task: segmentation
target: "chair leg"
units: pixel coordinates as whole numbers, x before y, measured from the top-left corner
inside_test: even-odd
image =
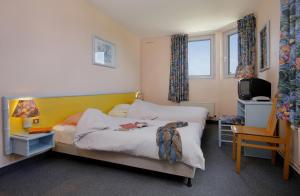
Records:
[[[191,178],[187,178],[187,184],[185,184],[189,187],[192,187],[192,183]]]
[[[240,172],[241,158],[241,141],[242,143],[241,138],[239,135],[236,135],[237,143],[237,148],[236,163],[236,171],[239,175]]]
[[[276,165],[276,161],[277,151],[276,150],[272,150],[272,165]],[[275,147],[278,145],[274,144]]]
[[[290,145],[291,147],[291,131],[290,124],[286,122],[285,123],[285,127],[287,136],[286,137],[286,142],[284,146],[284,163],[283,174],[283,178],[284,180],[288,180],[289,176],[289,167],[291,156]]]
[[[237,134],[233,133],[233,137],[232,148],[232,159],[235,160],[236,160],[236,135]]]
[[[285,145],[285,149],[284,162],[283,174],[283,178],[284,180],[288,180],[289,176],[289,168],[290,156],[289,147],[288,149],[287,145]]]

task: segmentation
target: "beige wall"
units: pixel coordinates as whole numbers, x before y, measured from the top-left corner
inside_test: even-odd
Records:
[[[169,35],[164,37],[144,38],[142,41],[141,51],[142,55],[141,61],[142,69],[142,89],[145,100],[146,100],[161,104],[174,104],[167,100],[168,96],[169,75],[170,69],[170,39]],[[223,57],[222,53],[223,41],[223,34],[221,30],[213,33],[215,37],[215,47],[214,72],[214,79],[190,79],[190,102],[212,103],[216,103],[216,115],[225,114],[236,114],[237,80],[232,78],[223,78]],[[201,36],[201,34],[194,34],[190,36]],[[228,27],[224,29],[224,31],[228,29]],[[205,34],[213,34],[209,32]]]
[[[143,95],[145,100],[152,101],[157,103],[166,104],[171,104],[167,100],[168,96],[167,92],[168,92],[169,73],[170,55],[170,41],[169,37],[160,37],[158,38],[151,38],[143,39],[141,43],[141,83]]]
[[[272,84],[272,93],[273,97],[276,94],[277,90],[278,76],[279,76],[278,72],[279,66],[279,51],[280,29],[280,0],[265,0],[261,2],[263,3],[258,7],[257,13],[256,11],[257,23],[257,52],[259,49],[259,31],[266,25],[269,20],[270,22],[270,69],[267,70],[263,72],[258,72],[258,77],[262,78],[271,82]],[[259,57],[257,60],[258,64],[259,64]]]
[[[264,0],[258,8],[256,15],[257,17],[257,23],[258,33],[263,27],[269,19],[270,21],[270,59],[271,57],[270,64],[270,69],[263,72],[259,73],[259,77],[266,79],[272,83],[272,91],[273,97],[277,92],[279,65],[279,52],[280,30],[280,0]],[[293,137],[292,158],[292,162],[297,169],[300,173],[300,142],[299,131],[293,131]]]
[[[28,0],[24,1],[20,0],[0,0],[0,7],[0,96],[46,95],[103,92],[134,91],[139,88],[140,80],[140,39],[136,36],[128,31],[108,17],[104,15],[86,0]],[[111,69],[92,65],[92,35],[96,35],[104,39],[115,43],[117,47],[117,69]],[[9,157],[3,156],[2,134],[0,134],[0,167],[10,163],[17,158],[10,156]],[[2,123],[0,119],[0,125],[2,128]]]

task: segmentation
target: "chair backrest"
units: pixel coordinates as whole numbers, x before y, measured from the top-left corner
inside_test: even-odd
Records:
[[[272,101],[272,108],[271,112],[269,116],[267,127],[267,131],[268,131],[270,135],[274,135],[275,133],[277,122],[278,121],[276,116],[276,112],[277,98],[274,98]]]

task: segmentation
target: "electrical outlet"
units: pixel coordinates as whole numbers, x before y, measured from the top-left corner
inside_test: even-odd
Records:
[[[39,124],[39,119],[33,119],[33,124]]]

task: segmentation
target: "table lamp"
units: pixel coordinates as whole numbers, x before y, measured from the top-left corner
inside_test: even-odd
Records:
[[[22,118],[23,120],[23,128],[26,129],[31,128],[32,124],[32,118],[35,117],[39,116],[39,111],[34,100],[30,99],[20,99],[12,115],[12,117]]]
[[[143,96],[141,91],[139,89],[136,93],[136,94],[135,98],[138,99],[143,100]]]

